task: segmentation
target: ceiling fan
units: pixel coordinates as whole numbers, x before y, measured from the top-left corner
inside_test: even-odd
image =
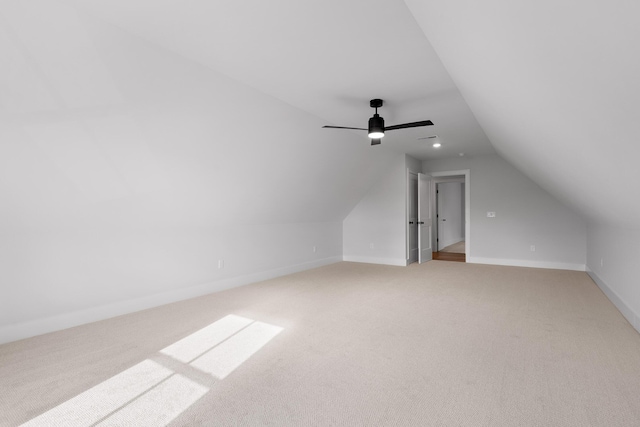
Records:
[[[352,127],[328,126],[323,126],[323,128],[344,129],[368,130],[368,135],[371,140],[371,145],[378,145],[381,143],[381,139],[384,135],[385,131],[408,128],[427,126],[433,125],[432,121],[429,120],[407,123],[385,127],[383,117],[379,116],[377,109],[383,106],[383,100],[379,99],[372,99],[370,102],[370,107],[375,108],[375,115],[369,119],[368,128],[369,129]]]

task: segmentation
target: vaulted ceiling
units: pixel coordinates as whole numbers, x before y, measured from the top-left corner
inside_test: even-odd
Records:
[[[433,46],[496,150],[504,157],[544,188],[589,218],[637,229],[640,215],[640,170],[638,166],[640,118],[640,58],[638,54],[640,3],[631,1],[593,1],[583,2],[571,0],[514,2],[494,0],[480,2],[464,1],[406,0],[408,6]]]
[[[553,194],[591,218],[634,224],[640,213],[640,173],[635,164],[640,88],[640,60],[633,50],[640,33],[635,24],[640,6],[630,2],[541,1],[515,4],[496,0],[479,3],[457,0],[256,1],[156,0],[7,0],[0,7],[0,52],[8,66],[0,68],[0,190],[9,207],[0,214],[5,222],[34,226],[101,220],[125,225],[169,223],[211,224],[255,220],[278,222],[341,220],[380,174],[391,157],[402,151],[422,160],[497,152]],[[363,132],[320,129],[323,124],[363,127],[372,112],[367,103],[372,97],[386,100],[381,112],[388,125],[431,118],[435,126],[387,133],[382,146],[372,148]],[[424,137],[437,135],[444,147],[435,151]]]
[[[252,1],[239,3],[231,1],[150,2],[146,0],[122,1],[71,1],[79,9],[198,63],[335,125],[364,127],[372,113],[368,100],[381,97],[387,104],[380,110],[388,125],[427,119],[434,120],[436,127],[387,134],[389,147],[421,158],[443,156],[465,151],[473,155],[492,151],[489,143],[442,64],[410,12],[402,0],[297,2],[290,0],[271,2]],[[447,145],[438,152],[428,148],[429,142],[418,138],[436,135]],[[334,131],[327,131],[326,138],[334,138]]]

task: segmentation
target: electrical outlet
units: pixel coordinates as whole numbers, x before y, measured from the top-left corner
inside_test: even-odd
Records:
[[[374,249],[374,243],[370,243],[370,249]]]
[[[218,259],[218,269],[220,269],[224,268],[224,260],[220,259],[219,261]]]
[[[604,263],[603,258],[601,258],[600,265],[601,269],[603,267]]]
[[[318,247],[314,246],[312,248],[313,253],[316,253],[317,252],[317,248]]]
[[[492,218],[496,217],[496,212],[487,212],[487,217]]]
[[[537,251],[536,250],[536,249],[535,245],[531,245],[530,247],[530,251],[533,252]]]

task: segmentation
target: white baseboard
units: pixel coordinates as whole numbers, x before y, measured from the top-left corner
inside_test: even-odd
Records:
[[[640,332],[640,316],[631,309],[619,296],[613,289],[592,270],[587,267],[586,272],[607,297],[616,307],[621,313],[638,332]]]
[[[370,257],[356,256],[344,255],[342,260],[349,262],[356,262],[374,264],[388,265],[397,266],[407,266],[407,259],[383,258]]]
[[[313,261],[242,276],[216,281],[139,298],[90,308],[15,324],[0,326],[0,344],[6,343],[105,319],[196,297],[244,285],[274,278],[343,261],[341,256],[336,256]]]
[[[562,263],[554,262],[538,261],[507,259],[501,259],[477,257],[467,257],[467,262],[471,263],[509,266],[528,267],[534,268],[557,269],[564,270],[583,271],[587,270],[585,264]]]

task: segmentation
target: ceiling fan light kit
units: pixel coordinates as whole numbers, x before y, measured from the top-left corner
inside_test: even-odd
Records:
[[[369,119],[368,133],[368,137],[372,139],[379,139],[384,137],[384,119],[377,114]]]
[[[383,100],[379,99],[372,99],[369,106],[375,109],[374,116],[369,119],[368,125],[368,129],[351,127],[329,126],[323,126],[323,128],[344,129],[364,130],[368,130],[368,136],[371,140],[371,145],[381,145],[381,138],[383,138],[386,131],[400,129],[433,125],[433,123],[429,120],[408,123],[386,127],[385,127],[383,118],[378,114],[377,109],[383,106]]]
[[[368,130],[368,137],[372,139],[381,139],[384,135],[384,119],[377,114],[377,109],[383,105],[383,101],[380,99],[374,99],[370,101],[370,107],[375,108],[375,112],[374,116],[369,119]]]

